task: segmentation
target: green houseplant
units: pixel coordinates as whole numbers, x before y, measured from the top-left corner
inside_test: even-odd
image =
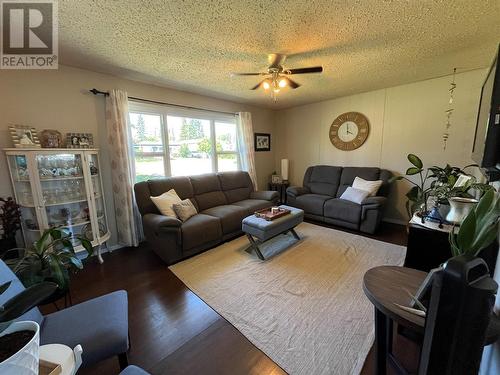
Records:
[[[62,228],[52,228],[44,231],[40,239],[34,242],[32,246],[24,249],[24,256],[14,265],[13,270],[27,287],[45,281],[53,281],[58,285],[59,291],[66,292],[69,288],[70,273],[83,268],[83,263],[77,255],[74,248],[76,244],[81,244],[86,251],[88,256],[92,256],[93,250],[91,242],[83,236],[73,236],[69,230]]]
[[[15,239],[17,231],[21,228],[21,217],[19,205],[16,203],[12,197],[4,198],[0,198],[0,223],[1,227],[0,246],[0,258],[6,252],[10,249],[16,247],[16,239]]]
[[[474,209],[465,217],[457,231],[452,230],[449,235],[449,241],[451,246],[452,252],[454,256],[465,255],[477,256],[480,251],[492,243],[498,235],[498,227],[500,216],[500,200],[497,192],[491,189],[484,194]]]
[[[475,177],[464,171],[468,168],[477,167],[476,163],[460,168],[448,164],[444,167],[434,166],[425,169],[423,163],[419,157],[413,154],[408,154],[407,158],[411,165],[406,171],[405,176],[395,176],[389,181],[391,182],[404,179],[413,185],[406,195],[407,199],[406,205],[407,213],[411,217],[416,213],[421,213],[425,215],[428,211],[427,202],[430,197],[435,197],[435,206],[440,205],[449,206],[449,199],[454,197],[467,198],[472,198],[471,190],[476,190],[483,193],[493,188],[487,184],[478,183]],[[461,175],[469,176],[469,180],[462,186],[457,187],[455,184]],[[406,176],[415,176],[419,177],[416,183]]]

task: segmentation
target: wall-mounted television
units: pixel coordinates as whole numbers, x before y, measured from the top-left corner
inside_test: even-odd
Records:
[[[482,167],[490,176],[490,180],[496,180],[500,178],[500,76],[499,63],[500,45],[494,60],[489,70],[485,81],[482,87],[474,140],[472,155],[472,159]]]

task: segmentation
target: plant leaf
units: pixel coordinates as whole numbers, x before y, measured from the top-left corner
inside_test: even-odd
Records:
[[[55,292],[57,288],[57,284],[50,282],[43,282],[30,287],[22,291],[3,304],[4,309],[0,314],[0,322],[6,322],[17,318],[33,308]]]
[[[9,287],[11,285],[11,281],[8,281],[6,282],[1,285],[0,286],[0,295],[4,293]]]
[[[419,169],[421,169],[423,168],[423,164],[420,158],[417,156],[413,154],[408,154],[408,156],[407,157],[410,163]]]
[[[406,174],[407,175],[415,175],[421,172],[423,170],[415,167],[411,167],[407,169]]]
[[[469,214],[465,218],[460,225],[460,227],[457,236],[457,244],[460,250],[461,254],[467,253],[470,249],[474,240],[476,232],[476,218],[475,211],[471,210]]]

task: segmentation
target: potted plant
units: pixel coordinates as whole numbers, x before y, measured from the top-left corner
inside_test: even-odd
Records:
[[[400,180],[405,180],[414,186],[406,193],[407,200],[406,205],[407,212],[410,218],[416,213],[427,212],[427,199],[429,195],[430,187],[426,187],[429,176],[429,170],[425,171],[421,159],[417,156],[413,154],[408,154],[407,157],[412,166],[407,169],[405,175],[410,176],[418,175],[419,177],[418,183],[413,181],[407,177],[401,175],[392,177],[389,181],[391,183]]]
[[[40,327],[36,322],[28,321],[12,322],[16,319],[37,305],[53,293],[57,288],[56,283],[44,282],[26,289],[16,295],[0,306],[0,373],[23,374],[30,374],[37,375],[39,370],[38,366],[39,354],[39,333]],[[0,294],[2,294],[9,288],[11,281],[0,285]]]
[[[0,223],[2,230],[1,229],[0,250],[0,257],[2,257],[8,250],[16,247],[16,235],[17,231],[21,228],[21,216],[19,206],[12,197],[4,198],[0,198],[1,205],[0,208]]]
[[[473,197],[470,191],[475,190],[482,192],[492,189],[491,185],[478,183],[475,177],[465,172],[465,169],[478,166],[475,164],[468,165],[462,168],[451,166],[448,164],[444,167],[435,166],[425,169],[420,158],[413,154],[409,154],[407,157],[412,166],[407,169],[406,176],[410,176],[419,175],[417,183],[404,176],[396,176],[391,179],[391,182],[404,179],[414,186],[409,191],[406,195],[408,199],[406,205],[408,214],[411,218],[416,213],[423,221],[424,217],[436,219],[436,221],[443,222],[445,217],[450,219],[453,223],[459,223],[477,201]],[[434,197],[434,204],[431,212],[428,207],[428,202],[430,197]],[[465,183],[456,184],[464,176]],[[449,215],[450,208],[450,204],[453,208],[453,212]]]
[[[452,230],[449,235],[449,241],[451,246],[452,252],[454,256],[464,255],[477,256],[480,251],[492,243],[497,237],[499,228],[498,227],[500,215],[500,200],[497,192],[493,189],[489,189],[483,196],[475,207],[468,214],[461,223],[458,231]]]
[[[93,250],[91,242],[83,236],[73,236],[69,230],[64,228],[52,228],[44,231],[40,239],[34,242],[32,246],[24,249],[24,256],[13,266],[13,270],[27,287],[45,281],[50,281],[56,283],[58,287],[50,302],[54,301],[62,297],[68,292],[71,273],[83,268],[83,263],[75,252],[74,248],[76,244],[81,244],[86,251],[88,256],[92,256]]]

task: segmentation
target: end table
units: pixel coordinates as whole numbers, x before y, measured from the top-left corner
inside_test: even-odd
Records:
[[[286,204],[287,197],[286,194],[286,190],[290,185],[288,181],[283,181],[279,183],[273,183],[271,182],[267,185],[269,186],[269,190],[278,192],[280,197],[280,201],[279,204]]]

